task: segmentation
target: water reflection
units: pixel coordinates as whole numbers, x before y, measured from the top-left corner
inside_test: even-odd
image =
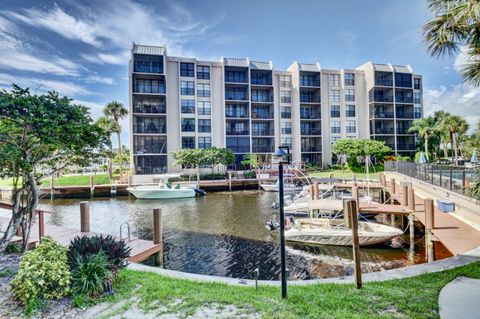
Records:
[[[212,193],[205,197],[179,200],[137,200],[132,197],[98,198],[90,200],[91,231],[119,235],[119,226],[124,222],[129,222],[136,237],[144,239],[152,239],[152,210],[161,206],[164,234],[164,268],[188,272],[242,278],[253,278],[255,267],[260,269],[260,279],[278,279],[279,267],[278,236],[265,229],[264,225],[275,212],[270,207],[276,194],[259,192]],[[293,245],[287,248],[287,263],[290,270],[290,277],[299,279],[347,275],[351,272],[351,249],[344,247],[333,247],[325,246],[313,247]],[[364,266],[364,271],[371,271],[402,266],[408,263],[408,246],[401,244],[396,250],[387,245],[382,245],[361,249],[361,256]],[[41,200],[41,207],[51,212],[47,217],[47,222],[56,225],[79,229],[79,199],[58,199],[53,201]],[[419,255],[423,248],[417,245],[414,252]]]

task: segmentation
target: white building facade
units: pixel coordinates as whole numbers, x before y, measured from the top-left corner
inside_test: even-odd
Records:
[[[416,147],[415,135],[408,132],[413,120],[422,116],[422,77],[413,73],[411,66],[367,63],[355,69],[330,70],[321,68],[320,64],[308,64],[295,62],[286,70],[275,70],[271,61],[265,62],[234,58],[223,58],[218,62],[168,56],[165,47],[133,44],[129,70],[130,126],[131,163],[134,174],[155,174],[180,171],[169,154],[181,148],[227,147],[235,153],[237,167],[245,154],[257,154],[268,161],[270,154],[281,145],[290,145],[293,161],[310,163],[319,166],[326,166],[335,161],[330,146],[341,138],[369,138],[384,141],[398,155],[414,155]]]

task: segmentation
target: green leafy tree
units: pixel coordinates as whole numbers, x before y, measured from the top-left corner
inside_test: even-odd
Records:
[[[409,132],[412,133],[416,133],[424,140],[425,154],[428,160],[429,148],[429,144],[428,144],[430,139],[436,132],[435,121],[433,117],[429,116],[430,117],[426,117],[418,119],[413,122],[411,127],[409,128]]]
[[[112,128],[112,132],[117,134],[118,148],[118,156],[120,159],[120,178],[124,177],[123,176],[123,165],[122,154],[121,133],[121,129],[120,120],[128,115],[128,110],[124,107],[122,103],[116,101],[112,101],[106,105],[103,111],[104,115],[112,120],[116,124]]]
[[[105,116],[101,116],[96,122],[98,126],[102,129],[103,133],[107,136],[109,136],[109,138],[107,142],[108,149],[105,150],[104,154],[108,159],[108,170],[109,178],[113,180],[113,157],[114,159],[113,143],[111,139],[111,132],[116,130],[115,127],[116,126],[115,122],[111,119]]]
[[[56,92],[50,92],[45,95],[32,95],[29,90],[15,85],[10,93],[3,89],[0,93],[0,178],[13,178],[12,203],[13,205],[11,219],[3,236],[0,240],[0,253],[4,250],[20,225],[22,227],[23,250],[26,247],[39,195],[38,187],[43,179],[56,173],[69,165],[74,164],[82,165],[91,161],[97,154],[98,148],[104,144],[107,139],[103,134],[103,130],[92,120],[86,107],[72,103],[72,99],[61,97]]]
[[[454,153],[454,160],[456,164],[458,164],[459,148],[459,144],[458,142],[467,131],[468,129],[468,124],[465,119],[459,116],[455,115],[450,115],[444,119],[442,127],[450,132],[451,139],[451,143]]]
[[[460,46],[465,46],[468,58],[466,63],[462,68],[461,73],[465,80],[477,86],[480,85],[480,6],[479,0],[427,0],[428,5],[434,16],[433,20],[424,25],[423,29],[425,41],[432,56],[441,57],[447,55],[452,55],[459,51]]]
[[[194,149],[181,149],[171,153],[176,165],[180,165],[184,168],[195,168],[197,173],[197,184],[200,180],[200,173],[199,169],[200,165],[204,164],[208,164],[207,152],[203,149],[196,148]]]
[[[259,158],[257,154],[244,154],[242,157],[241,165],[247,166],[251,169],[255,169],[255,168],[259,167]]]
[[[337,141],[333,144],[332,149],[333,153],[338,156],[342,155],[346,155],[348,164],[351,168],[359,165],[358,161],[358,157],[363,157],[367,156],[374,157],[378,159],[383,157],[388,154],[392,151],[383,141],[379,141],[367,139],[342,139]]]
[[[444,124],[445,120],[449,115],[450,117],[450,113],[440,110],[441,111],[436,111],[433,116],[434,118],[436,129],[438,133],[439,139],[439,145],[441,145],[444,154],[444,158],[448,158],[448,145],[450,137],[450,131],[446,129],[445,130]]]

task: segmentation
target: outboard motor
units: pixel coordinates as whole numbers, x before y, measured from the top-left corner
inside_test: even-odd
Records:
[[[206,192],[203,190],[198,188],[194,188],[195,195],[198,197],[206,196]]]
[[[265,226],[268,230],[273,231],[275,230],[280,226],[278,222],[273,220],[268,221],[265,225]]]

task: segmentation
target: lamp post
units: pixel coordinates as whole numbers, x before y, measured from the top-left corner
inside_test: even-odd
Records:
[[[279,215],[280,223],[280,248],[281,270],[282,297],[283,299],[287,299],[287,280],[286,263],[285,240],[285,227],[284,204],[284,187],[283,168],[283,164],[290,164],[290,148],[286,146],[279,147],[272,155],[272,158],[278,160],[279,188],[279,206],[280,211]]]

